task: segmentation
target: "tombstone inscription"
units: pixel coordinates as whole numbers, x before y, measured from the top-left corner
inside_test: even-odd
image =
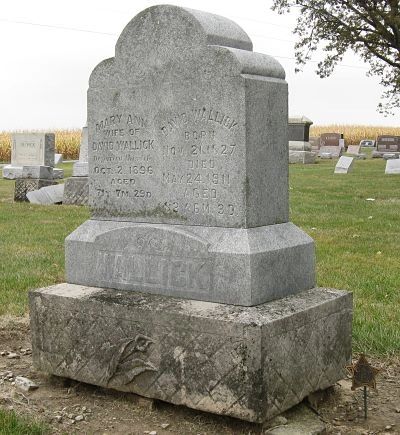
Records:
[[[255,422],[263,422],[295,404],[311,392],[333,385],[342,375],[342,369],[351,354],[351,295],[340,290],[315,289],[314,248],[312,239],[288,221],[288,178],[287,91],[283,68],[272,57],[252,52],[252,42],[241,28],[226,18],[174,6],[160,5],[142,11],[126,26],[117,43],[115,57],[99,64],[91,75],[88,96],[89,164],[91,218],[66,238],[66,283],[30,292],[30,305],[34,366],[53,374]]]

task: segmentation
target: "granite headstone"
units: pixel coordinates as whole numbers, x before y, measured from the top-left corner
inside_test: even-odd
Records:
[[[15,184],[14,197],[14,201],[27,201],[26,193],[40,188],[46,186],[54,184],[54,161],[55,135],[52,133],[12,133],[11,158],[11,164],[4,167],[3,172],[3,177],[16,180]]]
[[[300,402],[309,393],[335,384],[351,354],[351,294],[333,289],[315,289],[314,241],[288,220],[288,142],[287,87],[283,68],[271,57],[253,52],[251,40],[238,25],[223,17],[179,7],[164,5],[145,9],[128,24],[117,41],[115,57],[101,62],[90,76],[88,102],[90,208],[93,217],[66,238],[66,265],[67,283],[33,291],[30,296],[33,361],[39,370],[82,381],[260,423]]]
[[[289,118],[288,130],[289,142],[289,163],[301,163],[306,164],[315,163],[316,153],[311,151],[311,145],[309,141],[309,131],[312,121],[308,118],[304,116],[294,116]]]
[[[341,156],[336,164],[334,173],[337,174],[346,174],[350,172],[353,168],[354,158],[352,157],[345,156]]]
[[[320,141],[319,156],[324,153],[330,153],[334,157],[340,157],[343,151],[344,147],[344,142],[343,135],[338,133],[325,133],[320,135]]]
[[[349,154],[357,156],[360,154],[360,150],[361,146],[359,145],[349,145],[346,151],[348,155]]]
[[[90,76],[88,96],[89,174],[89,205],[92,217],[66,239],[66,277],[70,283],[139,291],[241,305],[254,305],[312,287],[315,283],[314,244],[310,237],[288,221],[288,171],[287,120],[281,116],[287,112],[287,87],[284,70],[273,58],[251,51],[252,44],[247,35],[235,24],[221,19],[221,28],[200,13],[173,8],[168,13],[163,8],[150,10],[131,22],[122,33],[117,43],[115,57],[99,63]],[[174,30],[167,25],[169,15],[173,18],[176,10],[180,20]],[[187,32],[189,36],[178,41],[176,33]],[[137,46],[132,57],[132,40]],[[153,13],[161,20],[157,26]],[[84,261],[88,268],[80,267]]]
[[[377,137],[376,144],[376,150],[373,151],[372,156],[374,158],[381,157],[385,154],[390,153],[395,153],[396,155],[400,155],[400,136],[385,135],[381,135]]]
[[[400,159],[390,159],[392,160],[387,160],[386,164],[385,173],[386,174],[400,174]]]
[[[310,136],[309,139],[309,141],[311,145],[311,151],[318,153],[320,146],[320,137],[318,136]]]

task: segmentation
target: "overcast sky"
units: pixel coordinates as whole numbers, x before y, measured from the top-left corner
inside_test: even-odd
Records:
[[[0,11],[0,39],[1,52],[0,75],[0,130],[30,129],[79,128],[86,122],[86,93],[90,72],[102,59],[113,56],[115,44],[120,33],[133,16],[147,7],[161,2],[140,0],[2,0]],[[176,0],[168,3],[202,10],[225,16],[237,22],[248,33],[254,44],[254,51],[270,54],[278,59],[285,68],[289,85],[289,113],[299,115],[306,115],[318,125],[334,123],[353,124],[398,125],[398,116],[386,118],[375,111],[382,90],[377,79],[366,77],[366,66],[350,52],[341,65],[329,79],[321,79],[313,72],[317,63],[310,63],[302,73],[294,74],[293,48],[295,16],[280,16],[270,10],[271,0],[251,0],[238,2],[214,0]]]

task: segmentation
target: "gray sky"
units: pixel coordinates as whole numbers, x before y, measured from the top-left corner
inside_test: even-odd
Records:
[[[133,16],[147,7],[162,2],[141,0],[2,0],[0,12],[0,40],[2,62],[0,68],[0,130],[29,129],[80,128],[86,122],[86,93],[90,72],[102,59],[113,56],[115,44],[120,33]],[[291,114],[304,114],[319,125],[333,123],[383,125],[398,125],[398,116],[386,118],[375,111],[382,90],[377,79],[365,77],[366,67],[354,54],[348,54],[341,65],[329,79],[320,79],[313,73],[317,63],[308,64],[302,73],[294,74],[293,48],[295,36],[291,33],[295,23],[295,16],[280,16],[270,10],[271,0],[250,0],[242,2],[211,0],[176,0],[167,3],[199,9],[225,16],[237,22],[248,33],[254,44],[254,50],[275,56],[285,68],[289,85],[289,110]],[[320,60],[320,56],[316,53],[314,61]]]

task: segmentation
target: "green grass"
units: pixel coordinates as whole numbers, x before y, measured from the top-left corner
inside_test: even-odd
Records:
[[[28,421],[25,417],[21,417],[17,415],[14,411],[7,411],[0,409],[0,435],[43,435],[49,433],[48,428],[44,425],[40,423]]]
[[[291,220],[312,236],[316,242],[317,264],[317,285],[351,290],[354,294],[354,327],[353,334],[355,350],[378,354],[400,353],[400,177],[395,175],[384,175],[385,162],[379,159],[354,162],[354,172],[346,175],[333,174],[335,161],[327,161],[313,165],[290,165],[290,198]],[[366,201],[372,197],[376,201]]]
[[[380,159],[369,159],[364,161],[355,161],[353,173],[345,175],[333,175],[335,161],[323,161],[314,165],[290,165],[290,198],[291,220],[313,237],[316,243],[317,261],[317,281],[319,286],[351,290],[354,294],[354,350],[379,355],[400,353],[400,176],[384,175],[385,162]],[[85,207],[61,206],[38,206],[27,204],[16,204],[12,202],[13,182],[0,179],[0,250],[3,254],[0,263],[0,314],[24,314],[27,310],[27,290],[43,286],[64,281],[64,238],[90,216]],[[71,164],[65,164],[66,175],[70,174]],[[372,197],[376,201],[365,201]]]
[[[6,314],[21,315],[27,312],[27,293],[29,289],[41,287],[64,281],[64,238],[89,217],[88,209],[84,207],[66,206],[40,206],[27,203],[13,203],[13,181],[0,179],[0,250],[1,254],[0,269],[0,315]],[[72,164],[62,164],[67,176],[71,175]]]

